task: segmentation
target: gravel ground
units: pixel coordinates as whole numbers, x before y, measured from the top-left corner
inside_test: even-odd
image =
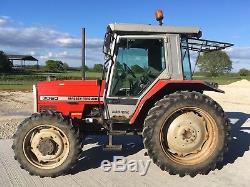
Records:
[[[19,123],[26,117],[31,115],[33,111],[33,96],[31,92],[0,92],[0,139],[7,139],[12,137]],[[225,111],[234,112],[241,112],[245,113],[250,114],[250,99],[249,95],[250,91],[250,82],[246,80],[242,80],[228,85],[219,86],[223,90],[227,93],[223,94],[212,92],[204,92],[218,102],[224,109]]]
[[[219,87],[227,92],[225,94],[221,94],[210,92],[205,93],[222,105],[231,121],[233,139],[230,144],[229,151],[226,155],[223,161],[215,171],[211,172],[206,176],[199,175],[194,178],[187,176],[183,178],[176,176],[172,176],[165,172],[163,172],[151,162],[147,176],[141,176],[136,172],[104,172],[100,167],[101,161],[106,159],[112,161],[114,155],[119,156],[123,156],[129,159],[139,160],[140,159],[145,161],[149,159],[147,156],[144,156],[145,151],[143,148],[142,140],[138,137],[131,136],[125,137],[117,137],[116,143],[123,143],[125,148],[122,152],[106,152],[102,151],[102,145],[106,143],[108,137],[90,137],[86,140],[82,157],[79,162],[78,166],[69,174],[55,178],[42,178],[31,176],[25,171],[20,169],[18,164],[13,158],[13,152],[11,149],[12,140],[0,140],[0,186],[93,186],[184,186],[242,186],[249,186],[250,180],[249,174],[250,172],[250,153],[249,149],[250,145],[250,82],[245,80],[224,86]],[[0,138],[5,139],[11,138],[19,122],[32,113],[32,94],[19,92],[0,92]]]
[[[18,163],[13,158],[13,152],[11,149],[12,140],[0,140],[0,186],[7,187],[16,186],[31,187],[36,186],[40,187],[47,186],[58,186],[65,187],[69,186],[73,187],[78,186],[124,186],[128,187],[137,186],[173,186],[181,187],[186,186],[201,187],[225,187],[233,187],[237,186],[241,187],[245,187],[249,186],[250,180],[249,175],[250,171],[249,167],[250,163],[250,153],[249,149],[250,141],[249,129],[248,133],[238,129],[238,124],[234,124],[238,130],[234,133],[235,137],[230,146],[230,150],[223,161],[215,171],[210,172],[208,175],[198,175],[194,178],[187,176],[182,178],[170,175],[166,172],[161,171],[158,167],[151,162],[147,174],[144,176],[140,176],[138,172],[113,172],[115,171],[105,172],[99,167],[102,160],[108,160],[112,161],[114,155],[119,156],[123,156],[130,160],[141,160],[146,161],[150,158],[144,155],[145,151],[142,143],[141,138],[132,136],[118,138],[120,139],[115,142],[119,143],[123,143],[125,148],[123,152],[104,152],[102,149],[102,145],[106,143],[107,139],[103,137],[90,137],[85,143],[83,154],[76,168],[69,174],[55,178],[42,178],[35,176],[31,176],[25,171],[20,168]],[[246,123],[244,123],[244,127],[250,128],[250,120]]]
[[[30,92],[0,92],[0,139],[7,139],[12,137],[19,123],[26,117],[31,115],[33,111],[33,105],[32,101],[33,101],[32,93]]]

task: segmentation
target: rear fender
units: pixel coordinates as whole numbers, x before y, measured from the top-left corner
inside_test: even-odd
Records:
[[[132,124],[138,123],[142,124],[143,122],[144,121],[138,119],[142,119],[144,120],[149,110],[149,109],[153,107],[154,103],[162,98],[166,95],[173,93],[177,91],[194,91],[202,93],[204,91],[212,91],[221,93],[225,92],[217,87],[219,86],[215,83],[210,83],[205,81],[197,80],[159,80],[143,97],[139,102],[137,105],[136,109],[131,118],[129,123]]]

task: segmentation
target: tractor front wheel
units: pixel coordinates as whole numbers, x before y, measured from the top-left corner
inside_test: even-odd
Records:
[[[154,107],[150,110],[145,122],[143,131],[144,143],[145,146],[148,150],[148,155],[152,158],[154,163],[162,169],[167,171],[171,174],[178,174],[181,176],[189,175],[194,176],[198,174],[206,174],[215,169],[217,162],[222,160],[224,152],[227,150],[230,137],[230,128],[222,108],[217,103],[207,96],[196,92],[178,92],[167,96],[156,103]]]
[[[55,113],[42,113],[40,114],[34,114],[29,118],[25,120],[20,124],[16,133],[14,136],[14,141],[12,147],[14,151],[15,157],[19,162],[21,167],[26,170],[33,175],[37,175],[43,177],[55,177],[64,174],[68,170],[72,168],[78,160],[81,152],[81,143],[80,143],[77,130],[65,120],[62,116]]]

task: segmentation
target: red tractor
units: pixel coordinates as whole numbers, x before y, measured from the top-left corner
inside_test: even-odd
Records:
[[[190,57],[190,51],[206,52],[224,49],[233,45],[232,44],[201,39],[201,32],[199,28],[193,27],[180,27],[131,24],[109,24],[105,36],[103,49],[106,59],[104,67],[102,80],[59,80],[40,82],[33,87],[34,99],[34,113],[20,124],[14,136],[13,150],[18,161],[23,169],[27,170],[31,174],[46,177],[55,177],[63,174],[76,165],[80,155],[85,137],[91,134],[104,134],[109,136],[106,150],[122,150],[122,145],[113,145],[112,139],[113,135],[142,135],[144,145],[150,158],[163,170],[167,171],[171,174],[187,175],[194,176],[198,174],[206,174],[215,169],[217,163],[223,159],[223,155],[227,151],[230,138],[230,128],[229,123],[221,106],[209,97],[203,94],[203,91],[212,91],[224,93],[216,84],[200,80],[192,80],[192,75]]]

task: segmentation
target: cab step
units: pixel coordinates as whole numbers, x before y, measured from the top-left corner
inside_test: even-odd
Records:
[[[108,141],[108,145],[104,145],[106,146],[102,149],[105,151],[121,151],[122,149],[122,145],[121,144],[115,145],[113,143],[113,137],[110,133],[108,136],[109,136]]]
[[[126,135],[126,131],[114,130],[112,130],[112,131],[107,134],[109,135]]]
[[[105,151],[122,151],[122,145],[104,145],[106,146],[102,149]]]

